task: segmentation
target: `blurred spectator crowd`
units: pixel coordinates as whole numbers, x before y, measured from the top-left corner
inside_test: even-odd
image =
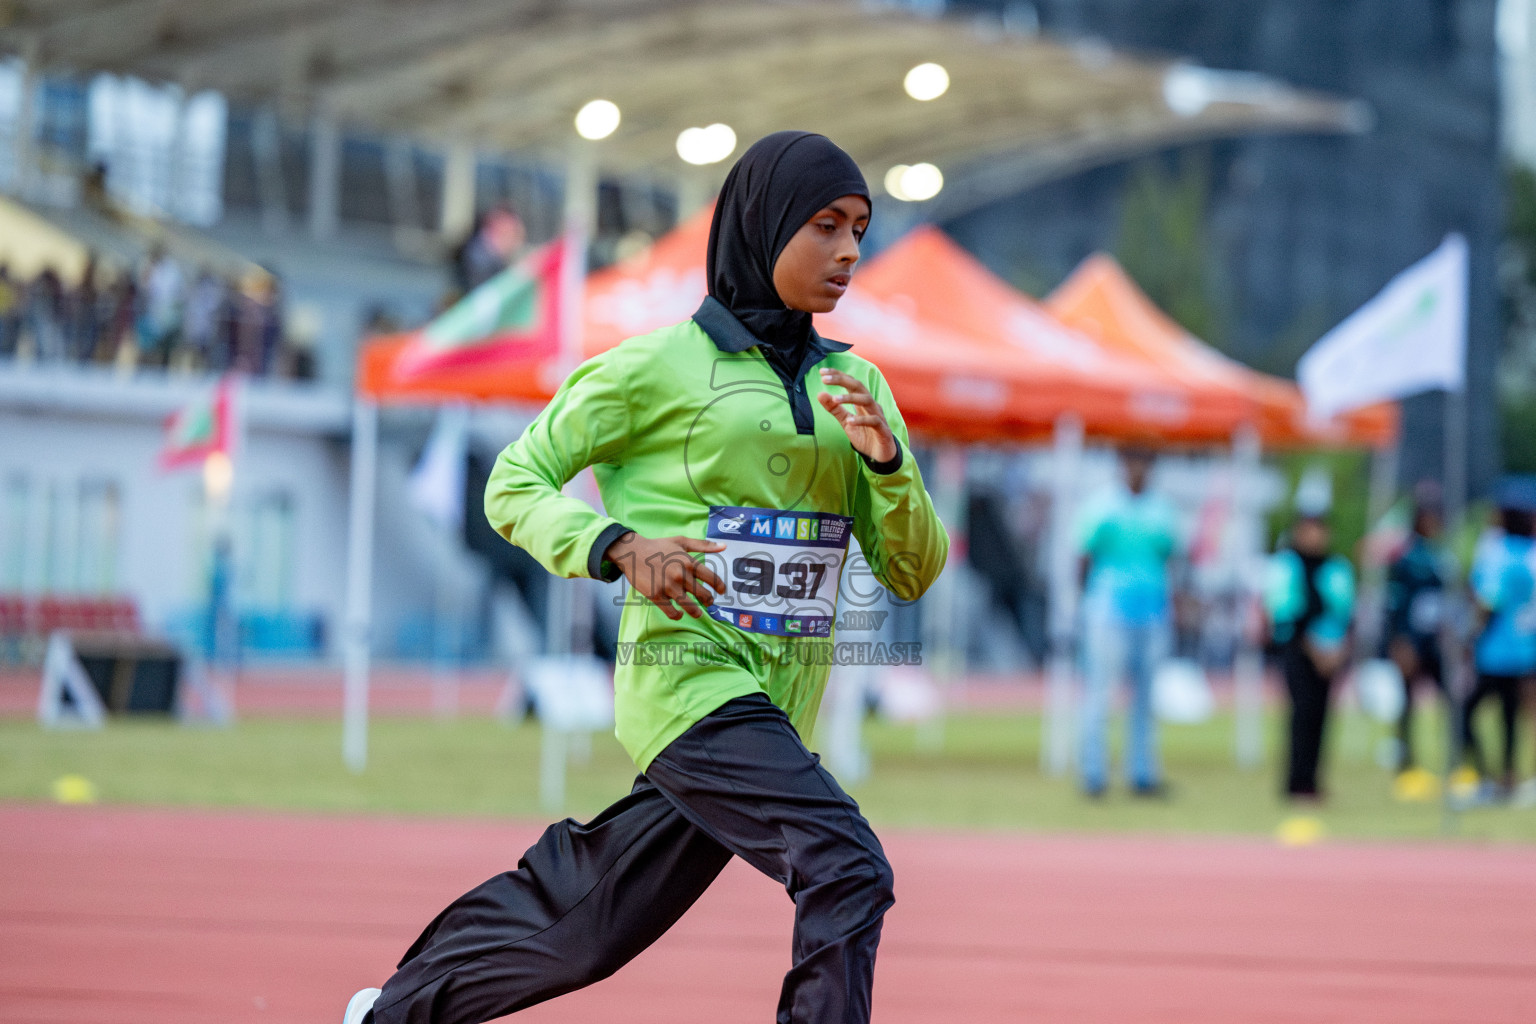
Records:
[[[124,270],[104,265],[92,254],[77,282],[69,283],[59,271],[48,267],[26,281],[0,263],[0,360],[110,366],[128,374],[142,367],[182,372],[239,372],[250,375],[311,380],[317,372],[311,347],[294,343],[285,335],[282,286],[277,276],[255,266],[234,279],[204,267],[191,273],[162,248],[151,249],[137,267]]]

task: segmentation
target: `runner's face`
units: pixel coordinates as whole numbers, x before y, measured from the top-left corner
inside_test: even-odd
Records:
[[[1293,529],[1293,542],[1297,551],[1305,555],[1322,556],[1327,554],[1330,539],[1327,526],[1317,519],[1303,519],[1298,521]]]
[[[1123,458],[1124,469],[1128,488],[1135,494],[1141,494],[1146,488],[1153,461],[1143,453],[1136,453],[1127,453]]]
[[[847,289],[860,254],[859,246],[869,220],[871,206],[864,197],[851,195],[837,199],[811,217],[791,239],[780,254],[773,268],[773,283],[782,301],[791,309],[814,313],[831,312]]]

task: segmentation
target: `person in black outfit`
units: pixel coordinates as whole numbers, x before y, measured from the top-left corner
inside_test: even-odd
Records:
[[[1394,662],[1402,675],[1405,693],[1398,724],[1398,772],[1408,771],[1416,766],[1413,743],[1414,684],[1427,677],[1444,698],[1446,694],[1439,635],[1445,594],[1440,553],[1435,546],[1443,531],[1443,516],[1439,499],[1422,488],[1413,512],[1412,532],[1406,546],[1389,567],[1385,598],[1385,624],[1382,654]]]
[[[1291,546],[1275,554],[1266,599],[1291,707],[1289,726],[1289,760],[1284,793],[1292,801],[1316,801],[1322,797],[1318,776],[1333,681],[1344,664],[1354,596],[1354,574],[1348,562],[1329,551],[1329,527],[1319,515],[1304,515],[1293,525]]]

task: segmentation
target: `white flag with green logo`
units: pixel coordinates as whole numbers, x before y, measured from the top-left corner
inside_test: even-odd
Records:
[[[1468,248],[1464,236],[1451,233],[1434,252],[1396,277],[1376,296],[1318,341],[1298,363],[1298,380],[1313,416],[1324,418],[1381,401],[1398,399],[1429,390],[1461,391],[1465,380],[1467,329]]]

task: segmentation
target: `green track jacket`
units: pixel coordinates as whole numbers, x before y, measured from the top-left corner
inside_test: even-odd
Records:
[[[709,298],[694,319],[627,341],[579,365],[524,434],[501,453],[488,481],[484,507],[491,525],[556,575],[614,580],[621,574],[602,554],[628,528],[648,537],[705,536],[711,504],[849,515],[868,566],[851,557],[844,571],[844,595],[873,593],[870,573],[899,599],[916,600],[939,575],[948,553],[948,538],[907,449],[908,433],[879,369],[838,343],[814,335],[797,377],[780,378],[747,331],[724,306]],[[833,638],[764,636],[706,617],[671,620],[640,594],[629,589],[621,619],[615,686],[616,735],[643,772],[652,758],[697,721],[732,698],[762,691],[786,712],[803,738],[809,740],[833,660]],[[874,465],[853,449],[839,423],[812,396],[824,388],[815,367],[822,362],[862,380],[883,409],[901,450],[889,464]],[[562,486],[589,464],[593,468],[608,516],[561,492]]]

